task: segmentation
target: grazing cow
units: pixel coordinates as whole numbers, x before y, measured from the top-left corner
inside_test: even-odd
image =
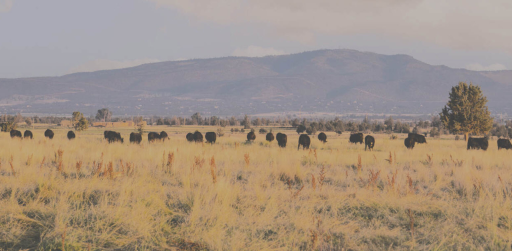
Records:
[[[107,135],[112,131],[104,131],[104,139],[108,139]]]
[[[26,138],[34,139],[33,138],[33,134],[30,130],[26,130],[24,133],[23,137]]]
[[[201,133],[198,131],[197,130],[194,134],[194,141],[197,143],[202,143],[203,141],[203,137],[202,133]]]
[[[268,134],[267,132],[266,139],[268,142],[272,142],[274,139],[274,137],[273,133],[269,132]]]
[[[124,143],[124,139],[122,138],[120,133],[119,132],[109,131],[106,133],[106,137],[109,143],[119,142]]]
[[[150,143],[161,139],[160,136],[160,134],[156,132],[149,132],[148,135],[148,140]]]
[[[298,145],[298,150],[299,150],[301,145],[303,146],[303,150],[305,149],[309,149],[310,145],[310,137],[306,134],[301,134],[299,138]]]
[[[372,151],[375,144],[375,140],[373,136],[369,135],[368,134],[365,138],[365,152],[367,148],[367,146],[369,150]]]
[[[67,134],[67,136],[68,140],[75,139],[76,136],[74,132],[73,131],[69,131]]]
[[[418,134],[414,133],[409,133],[408,136],[408,138],[414,138],[415,142],[418,143],[427,143],[425,136],[423,135]]]
[[[132,143],[140,144],[142,140],[142,134],[140,133],[131,132],[129,140],[131,144]]]
[[[160,132],[160,139],[163,141],[167,140],[165,139],[169,140],[169,138],[168,134],[164,131]]]
[[[509,139],[498,139],[497,143],[498,147],[498,151],[499,150],[503,148],[509,150],[507,149],[512,149],[512,145]]]
[[[488,139],[486,138],[477,138],[469,137],[467,145],[467,150],[473,149],[477,149],[477,150],[481,149],[483,150],[487,150],[488,146]]]
[[[188,133],[186,136],[187,141],[192,142],[194,141],[194,134],[192,133]]]
[[[20,131],[16,130],[14,130],[14,129],[10,131],[10,137],[13,138],[17,137],[21,139],[22,137],[22,135]]]
[[[277,132],[276,138],[279,147],[285,148],[287,143],[287,136],[286,134],[278,133]]]
[[[350,135],[349,142],[352,143],[356,144],[358,143],[362,144],[363,142],[363,133],[354,133]]]
[[[254,141],[256,137],[255,133],[251,131],[251,133],[250,131],[247,135],[247,141]]]
[[[205,135],[206,143],[214,144],[216,142],[216,138],[217,136],[215,132],[207,132]]]
[[[52,130],[48,129],[44,132],[44,136],[50,139],[53,139],[54,135],[54,132]]]
[[[404,145],[409,149],[413,149],[415,145],[415,139],[413,138],[406,138],[404,141]]]
[[[318,138],[321,142],[326,143],[327,141],[327,137],[325,133],[321,132],[318,136]]]

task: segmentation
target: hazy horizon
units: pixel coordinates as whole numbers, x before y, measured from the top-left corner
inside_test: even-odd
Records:
[[[354,2],[325,0],[320,2],[298,1],[255,1],[227,0],[220,2],[165,0],[127,0],[72,2],[61,0],[38,1],[0,0],[0,30],[3,34],[0,43],[0,78],[14,78],[48,76],[59,76],[71,73],[123,68],[147,63],[187,59],[214,58],[232,56],[257,56],[290,54],[321,49],[351,49],[388,55],[405,54],[428,64],[475,70],[504,70],[512,68],[512,46],[507,42],[512,35],[508,28],[512,22],[512,4],[504,0],[480,1],[405,1]]]
[[[310,50],[291,53],[287,53],[272,55],[257,56],[251,55],[238,55],[216,56],[201,58],[192,58],[161,61],[157,60],[136,60],[124,62],[116,62],[108,60],[98,60],[75,68],[71,71],[61,75],[45,76],[18,77],[22,78],[55,77],[59,77],[79,73],[89,73],[101,71],[115,70],[131,68],[149,64],[155,64],[169,62],[175,62],[199,60],[219,59],[226,58],[252,58],[269,57],[293,55],[304,53],[320,51],[345,50],[389,56],[397,56],[401,55],[408,56],[413,56],[401,53],[393,54],[376,53],[372,51],[365,51],[346,48],[336,49],[338,48],[322,48],[324,49]],[[509,71],[512,69],[476,69],[474,65],[464,68],[451,67],[446,65],[441,64],[437,65],[433,64],[428,64],[434,66],[445,66],[454,69],[459,69],[471,71],[493,72],[494,71]],[[414,57],[413,58],[421,62],[426,63]],[[17,79],[15,78],[2,78],[5,79]],[[495,67],[491,65],[490,67]]]

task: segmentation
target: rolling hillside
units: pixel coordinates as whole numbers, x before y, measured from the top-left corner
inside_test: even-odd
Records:
[[[493,113],[511,113],[512,71],[480,72],[429,65],[406,55],[386,55],[350,50],[320,50],[296,54],[256,58],[234,57],[153,63],[125,69],[72,74],[59,77],[12,79],[0,79],[0,113],[36,113],[69,114],[76,109],[90,115],[102,107],[108,107],[117,115],[188,115],[197,111],[205,115],[229,116],[227,115],[274,113],[296,111],[338,113],[384,113],[421,114],[438,113],[446,102],[450,88],[460,81],[472,82],[481,86],[489,101],[489,107]]]

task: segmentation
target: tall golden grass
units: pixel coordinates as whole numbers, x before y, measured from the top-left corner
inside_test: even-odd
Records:
[[[35,130],[33,140],[10,139],[8,133],[0,135],[0,250],[47,250],[54,249],[79,250],[413,250],[512,250],[512,151],[498,151],[494,140],[488,151],[466,151],[464,142],[448,138],[428,140],[428,144],[420,144],[408,151],[403,144],[403,139],[391,140],[388,135],[376,135],[374,152],[364,151],[364,145],[348,144],[348,135],[328,134],[328,142],[324,144],[312,137],[312,151],[297,150],[294,146],[298,139],[297,133],[288,132],[288,148],[278,148],[276,141],[269,143],[258,133],[255,143],[245,144],[245,134],[226,134],[213,145],[188,143],[183,133],[175,134],[172,128],[158,128],[153,131],[167,130],[171,141],[148,144],[145,139],[141,145],[109,144],[102,139],[102,131],[89,130],[70,142],[63,131],[57,131],[53,141],[42,137],[43,131]]]

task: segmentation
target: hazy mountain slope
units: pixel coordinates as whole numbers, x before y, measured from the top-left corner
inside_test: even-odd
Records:
[[[512,104],[509,97],[512,92],[512,71],[478,72],[426,64],[406,55],[386,55],[348,50],[321,50],[289,55],[254,58],[240,58],[234,57],[155,63],[124,69],[72,74],[59,77],[16,79],[0,79],[0,112],[68,113],[78,110],[91,114],[103,107],[108,107],[116,114],[134,115],[139,114],[184,115],[197,111],[207,114],[226,116],[230,115],[294,111],[343,113],[356,112],[379,113],[438,113],[446,102],[450,88],[460,81],[471,82],[480,85],[488,97],[490,108],[496,113],[508,112]]]

